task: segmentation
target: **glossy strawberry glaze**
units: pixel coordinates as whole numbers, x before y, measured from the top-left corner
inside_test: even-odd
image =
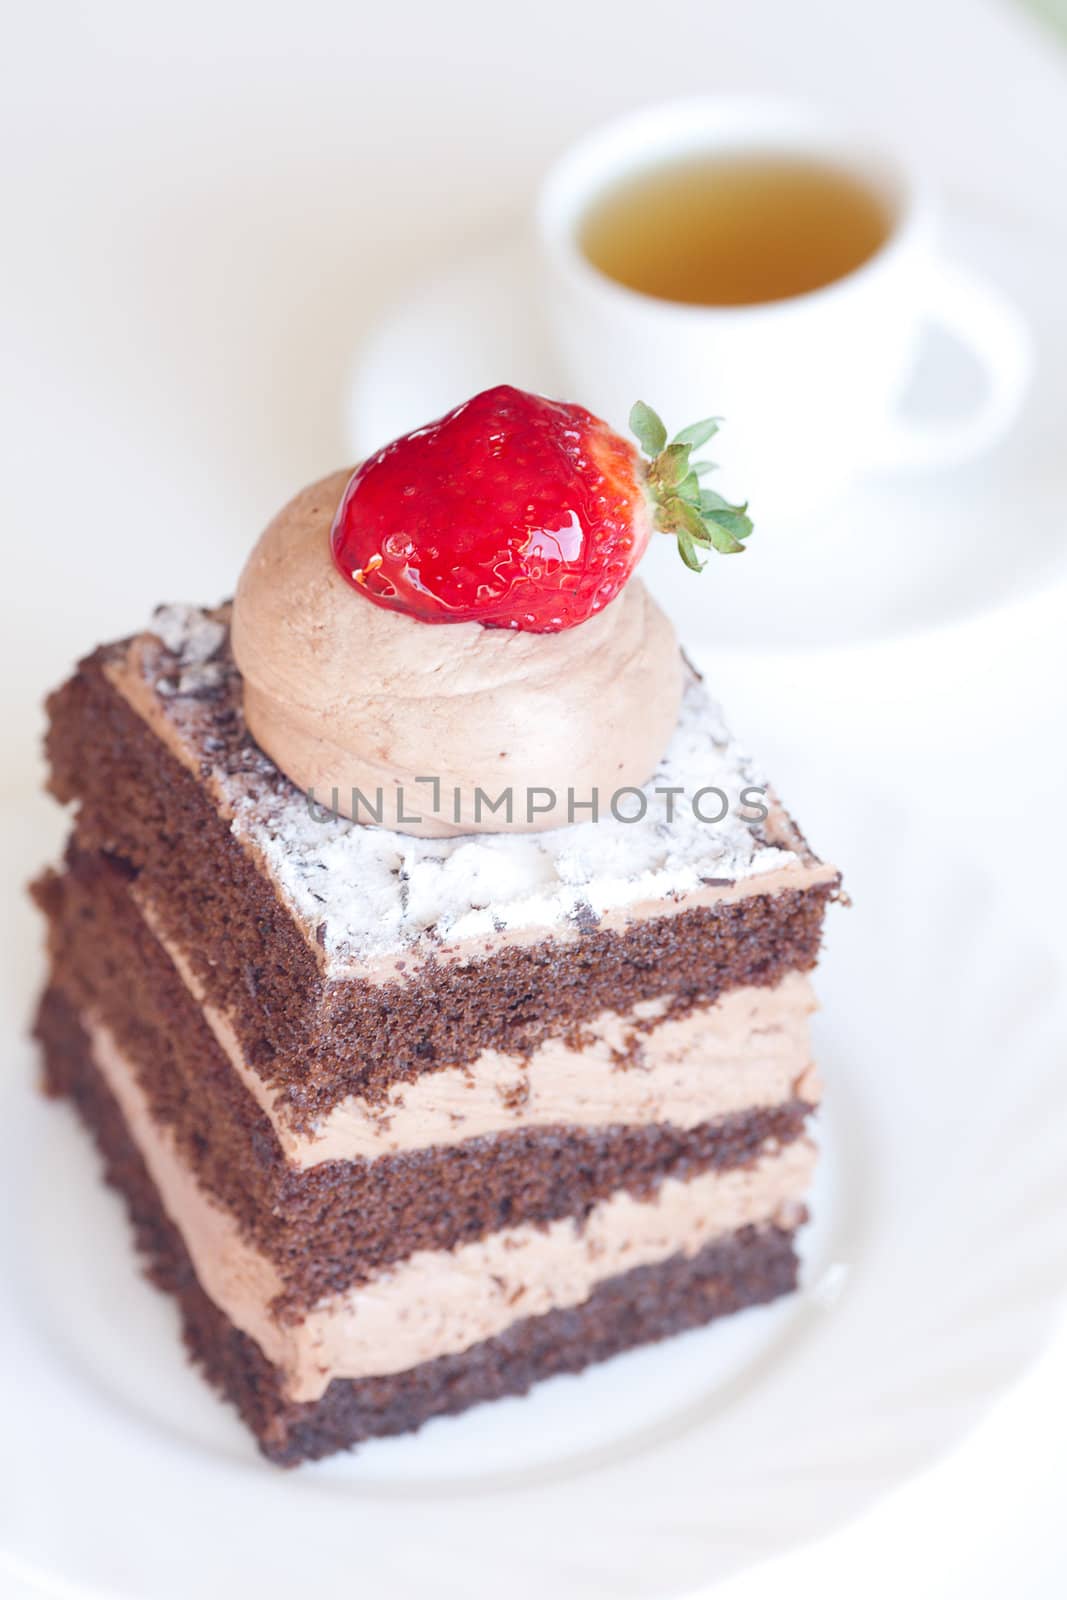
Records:
[[[434,623],[475,621],[487,626],[548,633],[577,625],[607,605],[623,587],[647,545],[650,527],[638,451],[582,407],[550,401],[504,385],[483,392],[432,424],[391,443],[364,462],[348,484],[333,525],[330,542],[335,563],[348,582],[374,603]]]

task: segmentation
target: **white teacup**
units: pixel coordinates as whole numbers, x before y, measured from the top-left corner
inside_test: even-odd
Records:
[[[536,213],[547,279],[548,320],[574,397],[621,428],[635,399],[642,399],[662,414],[670,432],[710,414],[725,419],[712,451],[722,468],[716,487],[752,502],[755,516],[812,511],[867,470],[956,463],[985,449],[1012,423],[1026,388],[1031,363],[1029,333],[1019,313],[1001,294],[937,254],[931,199],[916,175],[814,109],[754,97],[674,102],[640,111],[594,133],[564,155],[545,179]],[[890,221],[885,241],[865,263],[821,289],[763,303],[708,307],[655,298],[623,286],[590,264],[580,242],[582,224],[599,197],[639,172],[707,155],[758,155],[817,162],[855,175],[881,199]],[[903,414],[900,400],[916,363],[924,324],[938,323],[974,354],[984,371],[984,397],[967,415],[924,420]]]

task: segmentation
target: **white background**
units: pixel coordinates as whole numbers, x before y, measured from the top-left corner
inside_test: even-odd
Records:
[[[488,3],[327,4],[37,5],[7,23],[0,87],[4,180],[1,321],[6,373],[2,433],[4,799],[11,828],[24,830],[23,876],[52,844],[57,826],[33,805],[40,696],[86,647],[133,626],[161,598],[215,599],[228,592],[257,529],[295,487],[344,461],[343,388],[360,339],[398,294],[477,244],[523,224],[543,165],[582,129],[639,101],[724,87],[790,91],[837,107],[917,154],[953,200],[1007,221],[1048,216],[1067,226],[1067,54],[1024,14],[981,0],[674,0],[674,4]],[[874,655],[844,678],[829,659],[797,695],[757,671],[722,690],[818,841],[821,772],[805,756],[831,726],[852,763],[921,795],[931,828],[956,831],[1004,869],[1034,874],[1033,917],[1063,942],[1049,905],[1064,873],[1065,592],[1051,590],[995,618]],[[1052,1597],[1067,1591],[1066,1331],[1045,1361],[954,1457],[830,1541],[720,1590],[740,1600],[780,1594]],[[25,1005],[37,959],[32,921],[6,909],[14,1003]]]

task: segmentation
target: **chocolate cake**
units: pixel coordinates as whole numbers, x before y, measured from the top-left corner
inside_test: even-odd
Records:
[[[325,613],[396,628],[413,675],[437,682],[418,650],[508,652],[518,636],[471,621],[440,628],[366,602],[328,562],[345,474],[304,492],[267,532],[230,608],[161,607],[143,634],[96,650],[49,702],[52,792],[76,809],[65,861],[34,890],[48,922],[51,974],[37,1020],[48,1089],[77,1106],[127,1204],[152,1277],[179,1300],[188,1348],[275,1461],[288,1465],[468,1407],[790,1291],[814,1154],[806,1123],[820,1096],[807,1031],[824,910],[838,887],[725,728],[701,681],[669,649],[679,685],[661,758],[643,785],[624,784],[598,819],[467,832],[467,801],[433,795],[434,816],[401,813],[410,831],[345,815],[338,784],[310,794],[292,731],[325,680],[315,656]],[[275,585],[282,556],[310,699],[292,688],[286,717],[269,726],[263,710],[279,698],[242,640],[257,619],[256,585]],[[586,627],[601,657],[647,598],[636,579]],[[379,767],[411,782],[394,731],[375,748]],[[495,700],[494,742],[517,748],[503,684]],[[359,708],[372,701],[381,643],[360,662]],[[292,573],[297,543],[315,578],[307,593]],[[457,746],[439,751],[442,770],[455,771]],[[545,651],[563,634],[527,633]],[[343,742],[361,781],[367,761]],[[622,769],[612,731],[607,771]],[[430,723],[449,722],[431,699]]]

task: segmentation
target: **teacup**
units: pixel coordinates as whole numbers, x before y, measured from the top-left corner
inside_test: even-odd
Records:
[[[760,98],[723,97],[672,103],[639,111],[593,133],[559,159],[543,184],[536,212],[547,275],[547,315],[572,396],[621,427],[637,398],[659,410],[671,431],[714,413],[724,420],[713,451],[722,468],[716,487],[751,501],[755,515],[810,512],[869,470],[954,464],[986,449],[1011,425],[1025,392],[1031,364],[1029,333],[1019,312],[998,291],[937,252],[934,204],[924,182],[903,163],[815,109]],[[862,263],[812,290],[741,304],[693,304],[630,288],[592,263],[582,236],[597,205],[640,174],[716,157],[782,159],[845,174],[875,200],[886,219],[878,245]],[[906,414],[901,405],[928,324],[938,324],[970,351],[984,372],[984,393],[965,414],[924,419]]]

